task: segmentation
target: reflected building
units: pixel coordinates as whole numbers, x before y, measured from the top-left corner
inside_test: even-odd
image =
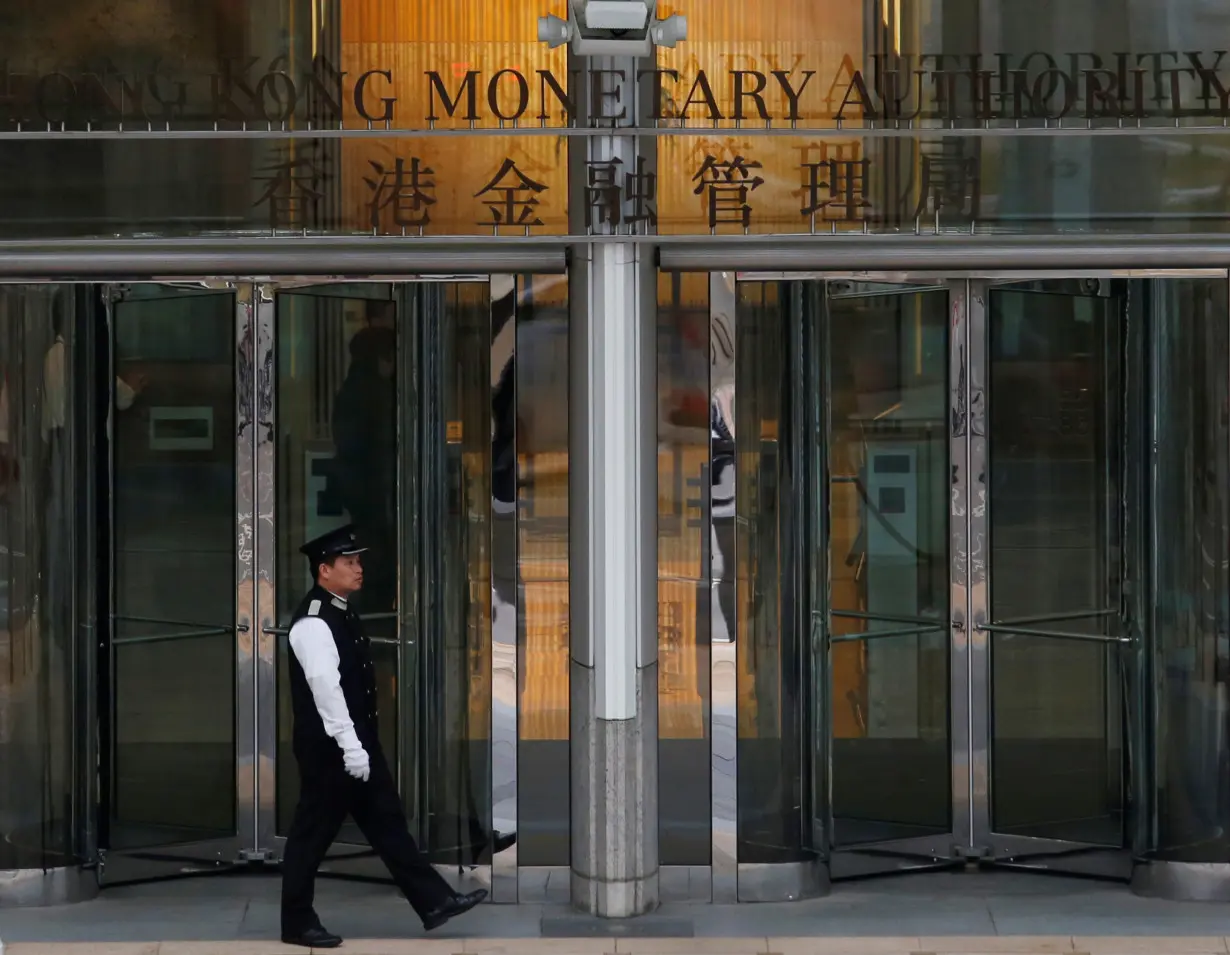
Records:
[[[579,50],[537,42],[537,17],[566,12],[562,0],[433,6],[421,1],[215,0],[188,8],[157,0],[45,0],[0,10],[0,140],[0,847],[0,905],[77,899],[144,879],[278,869],[298,785],[290,745],[287,624],[307,585],[301,542],[353,521],[369,547],[360,609],[374,646],[382,736],[414,834],[436,864],[507,903],[564,903],[610,918],[643,914],[668,901],[783,901],[822,895],[834,880],[969,864],[1091,876],[1150,894],[1223,898],[1230,883],[1226,688],[1230,598],[1230,189],[1224,49],[1230,12],[1203,0],[1069,0],[1029,5],[966,0],[789,0],[752,11],[729,0],[694,0],[687,40],[604,74]],[[356,828],[344,827],[325,868],[340,877],[385,877]]]

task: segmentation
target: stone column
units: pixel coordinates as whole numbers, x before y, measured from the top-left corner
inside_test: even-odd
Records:
[[[571,900],[576,909],[604,918],[624,918],[652,911],[658,903],[656,436],[655,260],[650,247],[619,239],[577,245],[570,265],[571,339],[570,479],[571,781]],[[587,164],[618,161],[618,182],[636,169],[638,141],[618,128],[637,124],[636,60],[595,58],[577,65],[582,77],[575,95],[583,123],[611,129],[611,134],[573,139],[570,155],[570,216],[573,235],[587,230]],[[618,229],[607,225],[595,229],[614,236]]]

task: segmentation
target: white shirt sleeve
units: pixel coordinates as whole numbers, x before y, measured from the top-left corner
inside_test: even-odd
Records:
[[[329,627],[320,617],[306,616],[292,626],[289,636],[290,645],[305,675],[326,733],[337,742],[343,752],[361,749],[340,684],[339,657],[334,639]]]
[[[121,411],[127,410],[133,405],[136,395],[134,389],[130,386],[121,378],[117,376],[115,383],[116,391],[115,395],[117,408]]]

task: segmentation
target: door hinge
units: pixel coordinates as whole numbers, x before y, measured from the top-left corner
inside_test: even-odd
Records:
[[[953,847],[953,857],[971,863],[991,858],[993,854],[992,848],[988,846],[957,845]]]
[[[241,849],[238,856],[240,862],[251,864],[272,864],[277,862],[276,858],[272,850],[260,849],[249,849]]]

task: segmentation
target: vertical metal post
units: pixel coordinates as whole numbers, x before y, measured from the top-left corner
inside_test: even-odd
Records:
[[[950,436],[950,547],[951,627],[950,694],[952,822],[954,838],[967,845],[972,838],[973,795],[971,781],[970,737],[972,729],[970,690],[970,660],[976,625],[971,615],[969,601],[971,552],[979,545],[971,539],[969,486],[971,471],[968,442],[971,417],[969,380],[971,373],[969,349],[969,282],[951,284],[948,299],[950,315],[949,406]]]
[[[518,585],[519,518],[516,479],[518,449],[514,423],[513,448],[514,489],[511,513],[500,514],[493,486],[491,497],[492,583],[491,642],[492,664],[491,692],[492,786],[492,830],[500,830],[499,820],[509,820],[514,831],[518,821],[519,679],[521,589]],[[518,276],[492,276],[489,305],[492,318],[490,379],[494,398],[496,384],[501,378],[501,361],[515,370],[517,315],[519,285]],[[519,900],[518,854],[516,844],[492,856],[492,902],[515,903]],[[506,290],[511,297],[512,312],[502,328],[495,328],[497,290]],[[495,610],[496,580],[502,578],[510,584],[506,592],[513,595],[511,606],[505,605],[497,628]],[[514,380],[512,384],[515,404],[517,398]],[[492,472],[495,462],[492,448]]]
[[[991,828],[990,795],[991,728],[990,713],[992,697],[990,655],[991,634],[980,628],[990,622],[988,566],[989,556],[989,489],[987,433],[988,415],[987,361],[989,282],[979,280],[962,283],[963,295],[953,295],[953,301],[964,299],[964,337],[968,351],[968,406],[966,437],[966,491],[968,556],[966,570],[968,604],[966,714],[964,731],[967,735],[969,812],[967,821],[954,819],[958,832],[964,833],[968,845],[977,846],[989,841]],[[958,780],[954,759],[954,785]]]
[[[715,564],[711,547],[710,560],[704,570],[714,584],[711,612],[714,624],[720,623],[728,638],[720,642],[711,638],[718,628],[711,626],[710,656],[711,831],[711,898],[714,903],[736,903],[738,894],[737,809],[738,803],[737,686],[736,619],[725,621],[720,596],[726,582],[736,579],[735,554],[718,551],[721,564]],[[718,406],[734,408],[737,397],[734,386],[738,336],[737,284],[727,284],[725,273],[713,272],[710,276],[710,334],[715,323],[726,321],[730,355],[724,383],[729,387],[729,401]],[[717,401],[715,377],[711,368],[711,397]],[[715,535],[710,507],[710,521],[703,533]],[[714,458],[711,438],[710,453],[710,474]],[[734,421],[727,421],[730,432],[735,433]],[[713,492],[710,486],[702,491],[711,497]],[[733,454],[730,467],[735,468]]]
[[[252,288],[254,340],[252,379],[255,385],[252,446],[253,462],[252,486],[254,490],[255,564],[253,576],[257,621],[251,633],[255,689],[253,701],[256,711],[254,719],[256,828],[254,846],[258,854],[272,855],[276,832],[277,726],[277,635],[271,632],[277,625],[276,526],[276,445],[278,432],[276,419],[275,358],[276,289],[271,285],[259,285]]]
[[[651,911],[658,903],[657,656],[655,262],[636,242],[579,245],[570,271],[571,351],[570,463],[571,811],[571,901],[581,911],[607,918],[629,917]],[[573,232],[584,231],[586,168],[579,162],[619,162],[621,172],[636,169],[637,137],[620,134],[619,127],[637,124],[637,60],[597,57],[584,69],[577,97],[587,124],[610,124],[610,135],[593,135],[571,155]]]
[[[261,628],[259,609],[256,604],[257,554],[256,440],[257,414],[255,286],[241,283],[236,290],[235,382],[236,410],[236,640],[235,699],[237,828],[240,846],[256,846],[259,826],[256,799],[256,779],[259,761],[257,742],[257,693],[255,656]]]

